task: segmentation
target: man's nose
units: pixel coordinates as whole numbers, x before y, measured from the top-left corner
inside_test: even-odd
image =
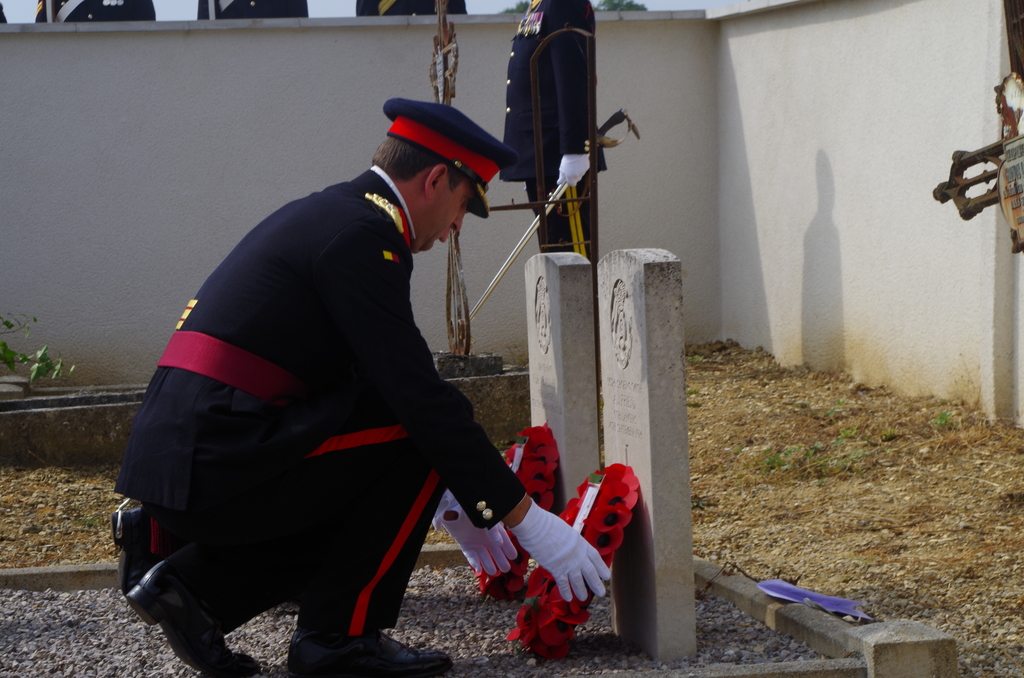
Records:
[[[439,239],[443,243],[445,243],[452,232],[456,232],[457,233],[461,231],[462,224],[464,216],[464,212],[457,217],[457,218],[451,225],[449,229],[444,232]]]

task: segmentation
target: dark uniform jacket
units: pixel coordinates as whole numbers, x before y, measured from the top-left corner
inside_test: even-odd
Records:
[[[53,12],[54,22],[115,21],[155,21],[155,10],[152,0],[83,0],[65,16],[61,17],[60,12],[66,5],[73,4],[76,0],[40,0],[37,4],[37,10],[35,18],[35,23],[45,23],[47,19],[46,7],[44,2],[53,2]]]
[[[388,6],[390,0],[356,0],[356,16],[431,15],[436,14],[435,0],[395,0]],[[450,0],[447,9],[447,14],[466,14],[465,0]],[[382,7],[386,8],[384,12],[379,11]]]
[[[305,383],[310,394],[292,405],[276,406],[213,379],[181,368],[158,367],[135,419],[116,490],[127,496],[178,510],[200,510],[217,505],[299,463],[324,440],[338,432],[379,426],[360,403],[377,402],[402,424],[419,451],[465,508],[483,501],[493,510],[493,519],[484,520],[479,511],[467,511],[478,526],[492,526],[521,500],[526,492],[472,416],[466,397],[437,375],[430,350],[415,324],[410,297],[412,252],[390,216],[363,196],[374,193],[397,205],[399,201],[380,176],[368,171],[352,182],[336,185],[282,207],[247,234],[201,287],[180,330],[205,333],[278,365]],[[373,466],[372,454],[353,456],[352,476],[340,488],[360,477],[360,465]],[[351,421],[350,413],[358,409],[360,421]]]
[[[500,178],[505,181],[520,181],[536,177],[530,71],[530,60],[542,40],[567,25],[593,33],[596,24],[593,9],[588,0],[541,0],[529,9],[512,41],[507,77],[506,114],[503,142],[519,152],[519,162],[501,170]],[[545,176],[557,176],[562,154],[585,154],[585,143],[588,138],[588,105],[586,39],[577,33],[566,33],[554,39],[541,55],[538,67]]]
[[[216,19],[236,19],[308,17],[308,11],[307,0],[215,0],[215,7]],[[198,0],[197,20],[209,20],[209,0]]]

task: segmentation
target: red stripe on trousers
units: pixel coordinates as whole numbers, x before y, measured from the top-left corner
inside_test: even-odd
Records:
[[[435,470],[431,470],[424,485],[404,521],[393,543],[387,552],[375,576],[364,588],[359,595],[355,607],[348,635],[363,635],[370,598],[375,587],[383,577],[397,558],[439,483],[439,476]]]
[[[391,426],[364,430],[332,437],[328,439],[305,458],[315,457],[329,452],[408,438],[409,434],[401,424]]]

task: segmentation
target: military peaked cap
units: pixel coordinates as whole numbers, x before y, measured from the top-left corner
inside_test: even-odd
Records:
[[[434,154],[469,177],[476,187],[477,196],[470,200],[467,210],[483,218],[488,217],[489,207],[486,197],[488,183],[501,168],[514,164],[518,158],[517,152],[489,134],[457,109],[448,105],[397,98],[386,100],[383,111],[393,122],[388,134]]]

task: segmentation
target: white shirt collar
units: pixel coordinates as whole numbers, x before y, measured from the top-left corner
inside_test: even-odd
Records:
[[[396,185],[386,172],[378,166],[374,165],[370,169],[380,176],[388,185],[399,199],[402,208],[405,213],[406,221],[410,231],[410,240],[415,239],[415,232],[410,211],[409,210],[402,194]]]

